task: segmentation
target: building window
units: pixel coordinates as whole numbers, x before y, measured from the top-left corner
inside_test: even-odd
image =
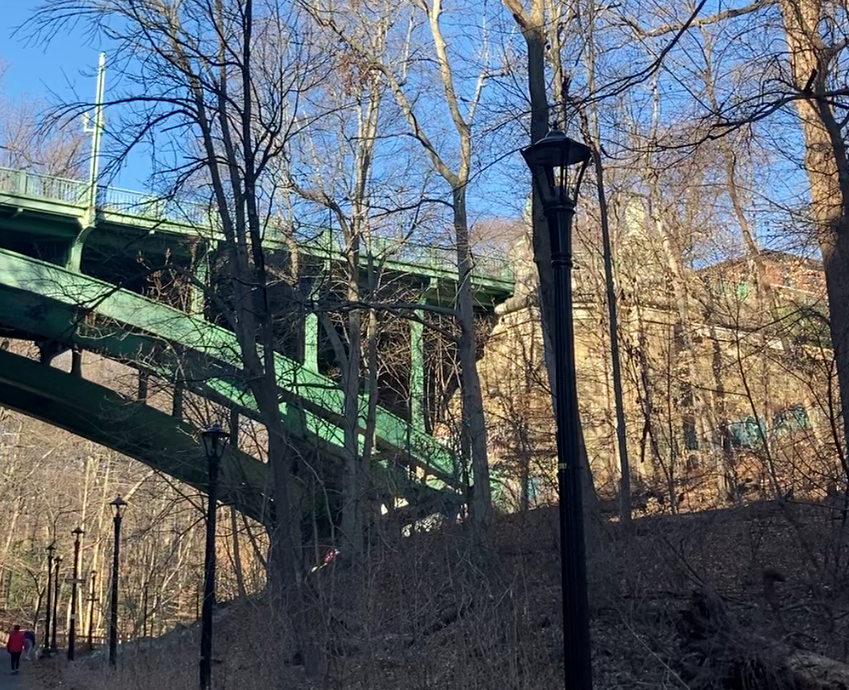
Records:
[[[772,429],[773,433],[791,432],[809,428],[810,424],[807,413],[803,405],[798,403],[774,413]]]
[[[744,419],[732,422],[728,425],[728,429],[731,440],[731,444],[732,448],[743,448],[752,449],[760,446],[762,439],[762,433],[757,420],[754,417],[750,416]]]
[[[693,451],[699,449],[699,443],[696,430],[695,419],[692,415],[685,415],[682,420],[684,449]]]
[[[531,507],[539,501],[542,487],[542,481],[540,477],[536,476],[529,476],[527,480],[526,489],[526,494],[528,499],[528,503]]]

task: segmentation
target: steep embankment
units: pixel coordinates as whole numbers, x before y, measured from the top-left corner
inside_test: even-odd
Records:
[[[325,571],[312,581],[309,615],[315,643],[322,651],[311,676],[293,659],[289,624],[261,597],[232,605],[216,624],[214,687],[253,690],[281,687],[407,690],[414,688],[562,688],[562,637],[560,619],[556,511],[541,510],[500,520],[491,551],[475,550],[460,528],[401,540],[387,535],[375,544],[360,574]],[[843,622],[849,614],[843,562],[837,557],[846,546],[839,519],[824,506],[794,506],[783,510],[772,504],[758,504],[746,508],[674,517],[654,517],[637,521],[635,534],[627,540],[613,532],[603,549],[596,543],[590,570],[594,664],[597,688],[668,687],[671,682],[706,688],[704,680],[690,677],[678,624],[694,590],[705,587],[722,601],[729,619],[755,639],[790,642],[843,662],[849,635]],[[180,690],[196,686],[197,630],[192,629],[148,648],[123,655],[117,677],[99,664],[80,663],[61,674],[62,687],[84,690]],[[721,667],[713,678],[719,688],[728,669]],[[57,687],[55,679],[45,680],[43,687]],[[764,574],[779,572],[784,581]]]

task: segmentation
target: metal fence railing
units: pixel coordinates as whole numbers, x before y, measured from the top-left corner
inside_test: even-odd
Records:
[[[0,168],[0,192],[41,198],[74,204],[83,202],[87,188],[86,183],[79,180],[44,175],[27,171],[4,168]]]

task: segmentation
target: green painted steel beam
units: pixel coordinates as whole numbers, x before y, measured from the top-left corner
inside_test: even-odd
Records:
[[[0,350],[0,405],[57,427],[134,459],[204,493],[208,491],[207,465],[197,439],[200,429],[136,400],[132,400],[108,388],[18,355]],[[271,524],[274,512],[268,465],[229,444],[222,459],[220,500],[261,523]],[[394,496],[403,496],[413,505],[453,505],[460,499],[452,492],[446,492],[443,484],[433,487],[412,480],[402,468],[384,459],[378,461],[372,476],[377,488]]]
[[[425,385],[423,339],[423,323],[415,320],[409,320],[410,353],[409,394],[410,420],[412,425],[424,432],[425,428]]]
[[[5,250],[0,250],[0,293],[0,322],[22,331],[91,349],[144,368],[151,366],[180,370],[187,381],[200,384],[213,379],[240,383],[243,379],[238,344],[233,333],[190,315],[110,284]],[[450,485],[458,486],[453,454],[429,436],[383,408],[377,408],[376,436],[378,447],[392,449],[401,455],[409,452],[411,461]],[[278,353],[275,362],[281,398],[331,423],[339,426],[342,420],[343,396],[339,384]],[[367,410],[367,399],[361,395],[360,407]]]
[[[199,430],[187,423],[146,405],[129,399],[109,389],[60,370],[8,352],[0,351],[0,405],[61,428],[137,460],[203,492],[208,492],[207,463],[198,441]],[[222,459],[220,496],[223,503],[230,504],[252,518],[268,524],[273,511],[268,498],[269,467],[243,452],[228,446]]]
[[[214,216],[207,205],[189,201],[159,199],[140,192],[103,188],[101,205],[97,211],[97,230],[87,239],[91,243],[106,242],[117,248],[126,247],[128,238],[133,243],[161,242],[167,236],[177,240],[176,246],[200,239],[216,244],[223,238],[215,229]],[[32,233],[52,231],[44,224],[63,223],[68,228],[86,223],[87,213],[86,198],[90,188],[86,181],[53,177],[0,167],[0,209],[6,209],[6,216],[17,215],[19,225],[31,216]],[[409,242],[376,237],[372,242],[376,256],[384,270],[418,276],[444,283],[457,283],[457,273],[450,250],[435,247],[415,246]],[[513,290],[513,280],[508,261],[500,258],[494,261],[480,258],[472,277],[472,284],[481,305],[490,306],[509,297]],[[342,258],[339,248],[320,240],[301,243],[299,249],[306,255],[335,262]],[[265,242],[266,249],[287,251],[287,244],[270,236]],[[432,293],[442,301],[452,298],[455,290],[445,290]]]
[[[206,493],[208,489],[207,464],[198,442],[199,429],[145,404],[121,395],[112,390],[63,371],[5,351],[0,351],[0,405],[57,427],[120,453]],[[230,445],[222,458],[220,500],[263,524],[272,524],[274,510],[268,465]],[[453,492],[446,492],[443,485],[432,487],[411,480],[403,469],[383,459],[372,474],[377,488],[394,496],[403,496],[413,505],[435,506],[456,504],[459,499]]]

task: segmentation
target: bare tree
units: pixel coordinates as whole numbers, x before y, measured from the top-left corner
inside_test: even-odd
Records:
[[[375,300],[380,279],[379,250],[372,241],[374,217],[372,206],[375,149],[386,87],[381,73],[346,50],[336,50],[330,40],[323,48],[334,59],[335,71],[312,98],[330,113],[323,127],[304,133],[304,171],[300,174],[290,173],[290,183],[294,191],[305,200],[330,213],[341,231],[342,250],[345,260],[343,283],[343,304],[325,303],[319,317],[341,371],[341,383],[344,391],[345,483],[340,530],[344,543],[342,559],[353,561],[361,555],[368,494],[371,490],[371,464],[378,392],[377,311],[368,308],[364,324],[362,305]],[[336,16],[358,40],[369,47],[370,54],[380,56],[383,52],[393,20],[389,2],[376,21],[366,21],[353,9],[349,12],[337,11]],[[329,311],[344,321],[344,343],[337,331]],[[366,410],[362,409],[360,392],[364,377],[367,394]],[[327,159],[326,149],[336,147],[340,156]],[[336,288],[331,284],[325,288],[331,292]]]
[[[37,9],[28,26],[39,35],[54,35],[72,22],[85,21],[93,32],[104,31],[115,47],[113,68],[124,73],[125,92],[104,102],[108,112],[113,111],[112,132],[118,139],[118,159],[139,142],[151,137],[166,138],[179,154],[158,182],[167,186],[168,194],[176,194],[190,182],[196,195],[203,190],[211,200],[222,239],[230,295],[224,316],[238,341],[245,381],[255,400],[267,432],[267,457],[272,469],[277,527],[272,530],[272,580],[280,593],[298,586],[300,567],[299,511],[292,505],[294,458],[280,414],[275,352],[277,341],[270,292],[276,281],[269,269],[262,241],[274,216],[274,191],[282,182],[274,177],[274,163],[284,156],[294,131],[299,97],[323,76],[322,65],[314,60],[309,39],[301,34],[297,12],[277,2],[244,0],[165,2],[157,0],[48,0]],[[67,107],[68,112],[83,109],[83,105]]]
[[[765,51],[739,57],[746,63],[737,86],[728,98],[722,99],[722,109],[706,113],[705,124],[695,138],[697,142],[772,118],[790,106],[795,108],[804,142],[804,162],[811,202],[810,217],[823,260],[828,289],[830,325],[840,386],[844,442],[849,429],[849,304],[849,235],[845,231],[849,216],[849,161],[845,140],[847,120],[840,115],[848,108],[844,59],[848,45],[840,28],[846,21],[846,4],[829,0],[778,0],[753,2],[732,10],[725,10],[684,23],[664,21],[638,32],[643,38],[661,36],[711,26],[721,35],[725,28],[751,33],[767,30],[770,36],[782,38],[786,51]],[[778,26],[769,24],[767,18],[777,8],[780,19]]]
[[[477,369],[475,323],[472,277],[474,266],[467,206],[467,192],[472,170],[472,125],[488,72],[488,65],[483,66],[471,86],[468,94],[461,94],[446,39],[443,34],[442,16],[445,11],[440,0],[418,0],[412,5],[423,15],[442,96],[439,105],[445,108],[456,138],[454,149],[449,156],[441,142],[436,142],[425,126],[426,119],[408,74],[416,65],[410,55],[410,38],[405,43],[400,56],[392,63],[373,53],[370,46],[365,44],[340,25],[331,6],[319,3],[309,4],[311,12],[318,22],[338,36],[356,55],[359,60],[382,75],[408,125],[410,134],[420,145],[434,169],[449,187],[454,242],[458,267],[457,320],[460,329],[459,354],[461,366],[461,393],[463,416],[463,448],[468,449],[474,480],[474,491],[471,497],[473,523],[483,531],[490,522],[491,503],[485,422],[480,381]],[[418,17],[409,18],[412,36]]]
[[[37,98],[24,98],[16,100],[6,97],[0,104],[0,165],[58,177],[74,177],[80,174],[85,155],[82,133],[69,124],[62,126],[51,125],[50,119],[45,117],[48,111],[48,105]],[[3,87],[3,65],[0,63],[0,95]]]
[[[546,70],[546,50],[549,40],[546,4],[545,0],[530,0],[526,8],[519,0],[504,0],[504,5],[511,13],[526,43],[527,55],[528,88],[530,108],[530,141],[535,142],[544,137],[548,130],[550,114]],[[543,329],[545,361],[551,390],[555,390],[555,365],[552,347],[551,321],[559,316],[553,313],[553,277],[551,265],[551,247],[544,214],[538,195],[534,192],[532,206],[533,252],[539,278],[539,293],[540,311]],[[583,441],[581,467],[584,507],[586,516],[585,525],[588,530],[597,522],[598,514],[597,499]],[[557,89],[562,88],[562,80],[557,85]],[[552,398],[552,404],[557,405],[556,399]]]

